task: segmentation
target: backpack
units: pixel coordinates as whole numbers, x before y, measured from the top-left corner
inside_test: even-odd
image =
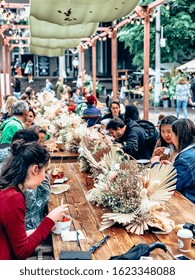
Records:
[[[142,129],[144,129],[145,133],[146,141],[145,149],[147,150],[147,155],[150,160],[151,157],[156,144],[156,142],[158,138],[159,134],[153,123],[149,121],[145,120],[138,120],[137,122]]]
[[[83,103],[79,103],[76,107],[75,111],[76,115],[81,116],[83,115],[83,111],[87,108],[87,103],[85,102],[81,102]]]

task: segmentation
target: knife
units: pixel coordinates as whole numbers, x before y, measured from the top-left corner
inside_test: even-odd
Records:
[[[99,242],[95,245],[90,247],[89,251],[92,253],[99,248],[102,244],[106,242],[106,240],[111,236],[108,235],[106,236]]]

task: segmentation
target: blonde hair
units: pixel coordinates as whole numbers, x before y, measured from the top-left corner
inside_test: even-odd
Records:
[[[180,77],[178,81],[179,84],[186,84],[186,79],[184,77]]]
[[[9,96],[6,101],[5,109],[8,114],[11,115],[12,113],[12,109],[14,105],[18,102],[18,99],[14,96]]]

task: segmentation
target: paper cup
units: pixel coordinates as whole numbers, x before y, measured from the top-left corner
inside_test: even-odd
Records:
[[[62,222],[62,221],[55,222],[55,225],[56,229],[52,231],[52,232],[56,234],[60,234],[64,231],[69,231],[70,229],[71,222],[72,220],[70,216],[66,215],[65,218],[67,217],[69,220],[67,221]]]
[[[178,247],[181,252],[189,252],[191,248],[191,244],[193,235],[192,231],[187,229],[180,229],[180,231],[179,229],[177,233],[178,241]]]
[[[163,154],[168,155],[170,153],[170,149],[166,147],[165,148],[163,152]]]

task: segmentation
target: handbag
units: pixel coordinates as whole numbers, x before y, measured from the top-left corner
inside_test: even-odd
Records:
[[[30,69],[27,65],[24,71],[24,74],[30,74]]]
[[[37,246],[37,247],[30,257],[27,258],[27,260],[54,260],[53,253],[53,247],[51,245],[45,244],[41,244]]]

